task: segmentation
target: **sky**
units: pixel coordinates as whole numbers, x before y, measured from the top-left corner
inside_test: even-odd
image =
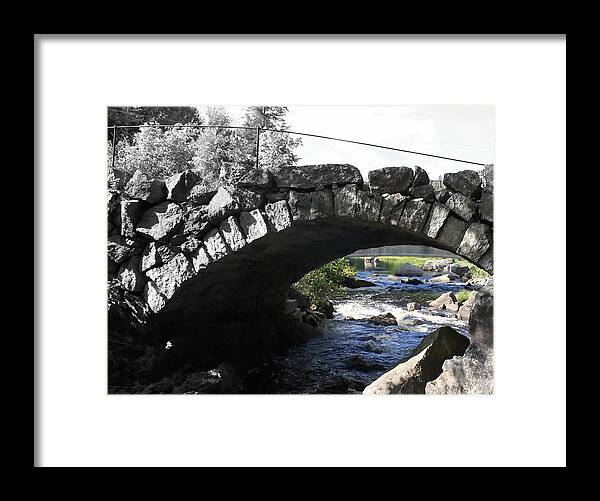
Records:
[[[494,163],[495,145],[495,110],[493,105],[468,105],[462,106],[432,105],[412,106],[289,106],[287,119],[289,130],[335,137],[484,163]],[[296,152],[300,158],[299,165],[330,163],[349,163],[359,168],[366,180],[368,171],[388,166],[420,166],[428,172],[431,179],[438,179],[443,173],[467,169],[481,170],[479,166],[376,148],[308,137],[302,137],[303,143]],[[226,106],[227,111],[237,120],[241,119],[243,106]]]

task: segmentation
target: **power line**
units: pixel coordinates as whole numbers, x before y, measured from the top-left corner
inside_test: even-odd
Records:
[[[109,126],[108,129],[129,128],[152,127],[181,127],[204,128],[223,128],[238,129],[266,131],[291,134],[330,140],[366,146],[412,154],[447,160],[464,163],[483,166],[488,165],[484,163],[471,161],[449,157],[420,152],[364,142],[333,137],[289,130],[282,130],[266,128],[261,128],[241,126],[208,125],[190,124],[181,125],[173,124],[163,125],[159,124],[145,124],[141,125],[117,125]]]

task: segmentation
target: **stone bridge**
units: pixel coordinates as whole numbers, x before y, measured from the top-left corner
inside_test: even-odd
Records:
[[[430,246],[454,253],[493,274],[493,173],[491,165],[479,172],[468,170],[444,175],[443,181],[430,180],[426,171],[418,167],[388,167],[371,171],[366,184],[358,169],[350,165],[285,166],[276,170],[237,169],[225,180],[207,180],[191,169],[164,180],[152,180],[138,170],[131,178],[118,171],[109,172],[108,231],[109,280],[118,287],[112,291],[150,331],[168,336],[198,330],[198,325],[252,320],[260,322],[280,313],[285,306],[291,284],[318,266],[363,248],[405,244]]]

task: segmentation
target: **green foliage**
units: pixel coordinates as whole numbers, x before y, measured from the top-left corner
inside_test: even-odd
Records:
[[[455,296],[458,302],[463,302],[469,299],[469,297],[476,291],[473,291],[464,289],[455,293]]]
[[[300,279],[294,286],[298,291],[307,296],[311,304],[318,306],[325,304],[326,302],[336,296],[344,279],[355,276],[356,271],[348,262],[343,259],[338,259],[324,265],[310,272]]]
[[[468,267],[473,278],[486,278],[490,276],[486,271],[469,262],[465,260],[459,260],[461,261],[457,261],[457,264]]]

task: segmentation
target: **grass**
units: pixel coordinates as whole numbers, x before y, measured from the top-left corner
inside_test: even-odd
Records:
[[[454,294],[458,302],[463,302],[467,300],[475,291],[465,290],[460,290]]]
[[[395,266],[400,266],[403,264],[407,263],[415,266],[422,267],[425,262],[432,259],[431,257],[404,256],[403,256],[378,256],[379,263],[387,263],[392,264]]]

